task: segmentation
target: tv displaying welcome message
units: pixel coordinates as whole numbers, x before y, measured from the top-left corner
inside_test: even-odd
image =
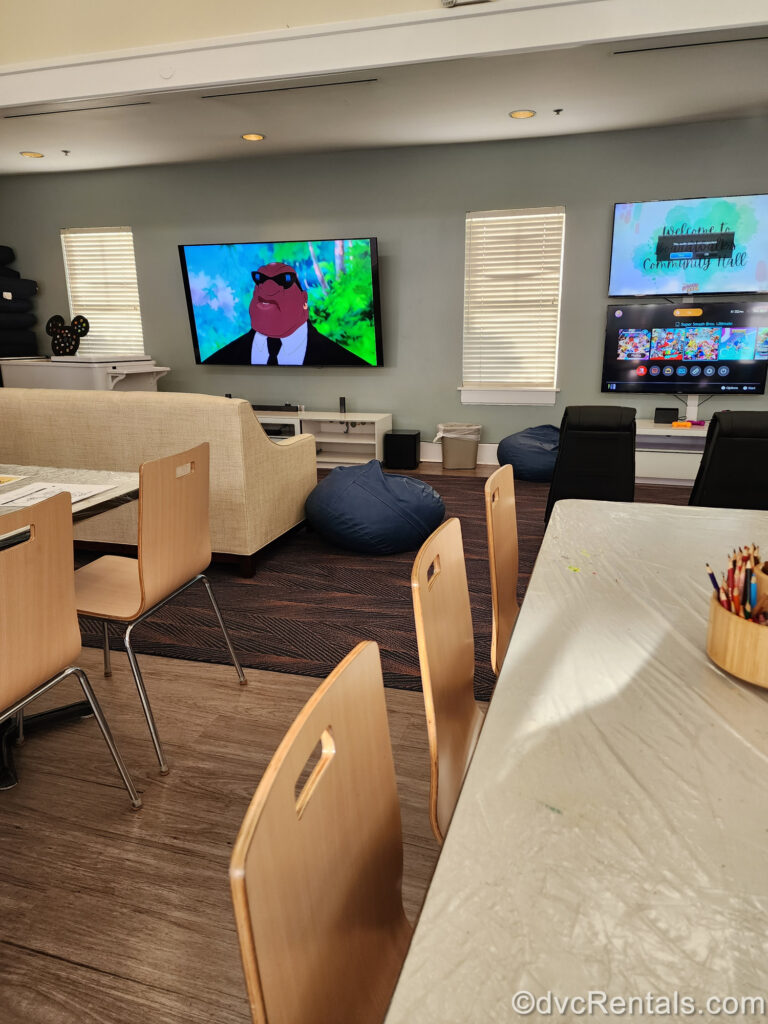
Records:
[[[196,361],[205,365],[328,366],[376,367],[382,363],[377,246],[375,237],[346,239],[183,245],[179,249]]]
[[[640,305],[612,306],[608,308],[602,383],[602,392],[760,394],[764,393],[768,368],[768,302],[737,303],[734,299],[731,303]]]
[[[609,289],[609,296],[624,296],[747,293],[768,291],[768,195],[735,196],[616,204],[615,208]]]

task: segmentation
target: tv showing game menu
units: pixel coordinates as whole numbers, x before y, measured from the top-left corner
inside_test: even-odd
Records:
[[[204,365],[319,366],[378,367],[382,362],[381,326],[379,296],[377,242],[375,238],[346,238],[319,240],[180,245],[179,251],[196,361]]]
[[[711,198],[625,203],[615,205],[609,288],[609,296],[758,293],[768,291],[768,195],[746,195]]]
[[[602,392],[734,394],[762,394],[765,390],[768,361],[768,302],[691,304],[632,304],[608,307],[602,382]]]

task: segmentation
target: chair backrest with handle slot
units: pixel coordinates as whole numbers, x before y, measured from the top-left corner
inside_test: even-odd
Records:
[[[401,892],[403,858],[400,814],[388,726],[378,645],[369,642],[358,645],[327,678],[296,718],[264,774],[246,814],[231,857],[230,876],[235,915],[253,1020],[259,1024],[316,1024],[321,1020],[339,1024],[375,1024],[383,1019],[410,940],[411,929],[403,910]],[[319,756],[304,782],[309,764],[319,746]]]
[[[81,638],[75,606],[72,507],[69,493],[61,493],[30,507],[0,516],[0,586],[0,710],[7,707],[70,665],[81,652]]]

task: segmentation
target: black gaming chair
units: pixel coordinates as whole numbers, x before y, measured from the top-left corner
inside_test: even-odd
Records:
[[[549,520],[555,502],[562,498],[574,498],[621,501],[634,501],[636,414],[635,408],[609,406],[568,406],[565,411],[561,425],[559,448],[545,513],[545,523]]]
[[[744,412],[720,412],[713,414],[707,433],[705,448],[688,505],[763,510],[768,510],[768,412]]]

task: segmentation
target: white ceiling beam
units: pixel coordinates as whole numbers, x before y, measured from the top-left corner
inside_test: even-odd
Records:
[[[66,57],[43,65],[3,66],[0,72],[0,108],[248,83],[261,82],[432,61],[579,46],[594,43],[712,31],[753,29],[767,22],[766,0],[656,0],[498,0],[492,3],[277,32],[79,57]]]

